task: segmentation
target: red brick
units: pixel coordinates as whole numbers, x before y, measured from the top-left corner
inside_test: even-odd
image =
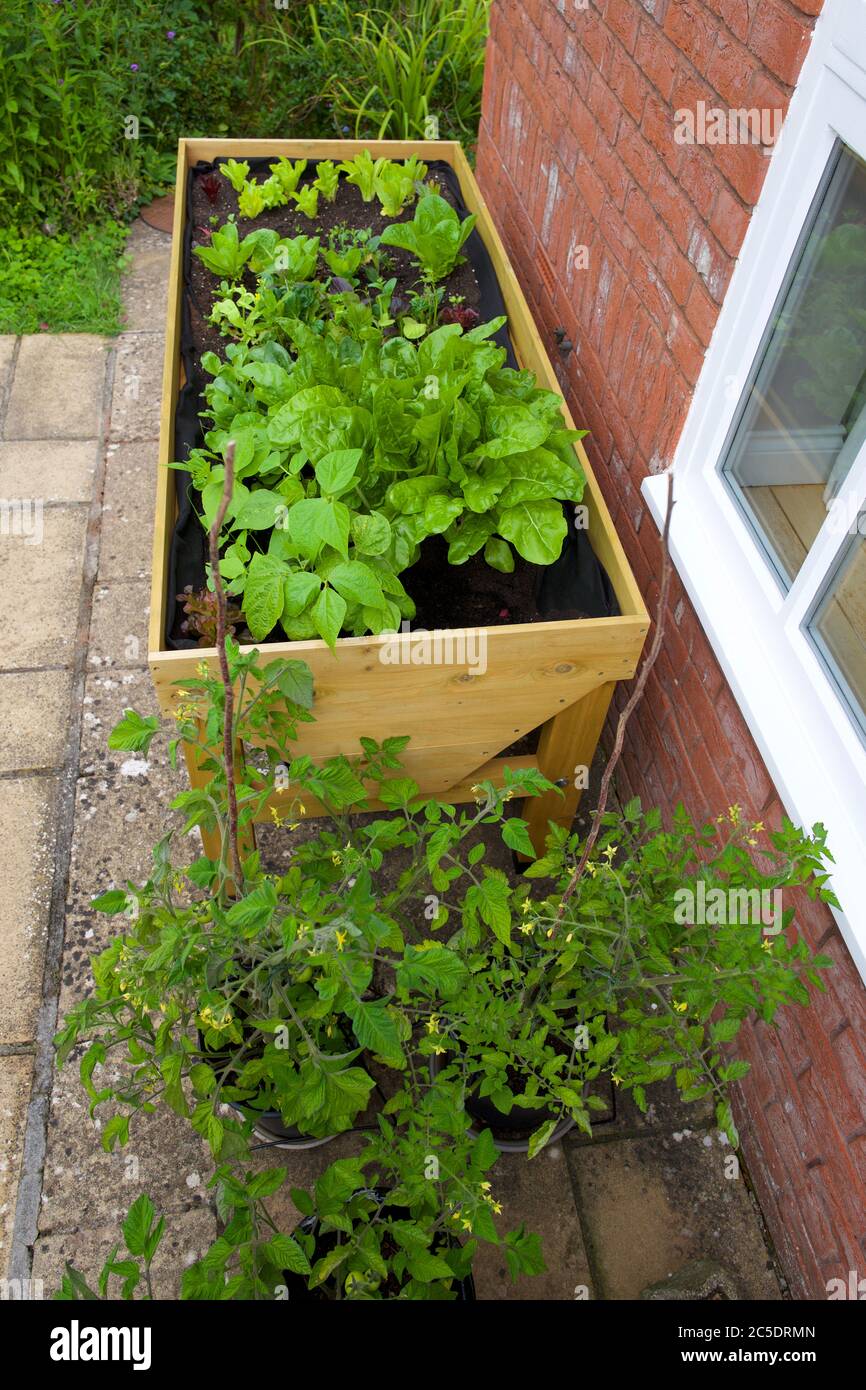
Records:
[[[608,85],[625,111],[639,125],[641,121],[648,90],[648,82],[634,61],[619,49],[614,49],[608,79]]]
[[[626,194],[629,187],[629,181],[621,161],[615,154],[611,146],[602,134],[598,135],[594,159],[594,167],[605,183],[610,197],[617,209],[622,210],[624,207]]]
[[[629,120],[620,123],[617,139],[616,149],[629,173],[644,191],[649,188],[654,178],[658,161],[652,149]]]
[[[756,11],[749,35],[749,47],[764,63],[769,70],[790,86],[794,84],[810,41],[810,30],[801,20],[771,0],[762,0]]]
[[[650,204],[638,188],[632,187],[628,190],[624,212],[628,225],[634,231],[640,246],[655,266],[664,234],[660,222]]]
[[[708,346],[718,317],[718,308],[701,284],[695,281],[685,307],[686,317],[697,338],[704,349]]]
[[[594,114],[578,95],[574,93],[568,113],[568,128],[573,134],[576,140],[578,150],[582,151],[585,157],[591,161],[594,154],[598,128],[598,123]],[[568,161],[560,150],[564,164],[569,168]]]
[[[642,133],[663,159],[668,160],[671,154],[673,133],[673,118],[670,105],[651,91],[646,98],[640,128]]]
[[[636,62],[665,101],[669,101],[671,95],[677,64],[676,51],[660,32],[657,25],[645,18],[642,24],[634,54]]]
[[[753,0],[705,0],[707,8],[722,19],[733,35],[745,43],[747,39],[754,9]]]
[[[748,49],[722,31],[716,38],[715,45],[706,68],[707,79],[726,104],[736,108],[746,104],[744,100],[748,91],[751,77],[757,67],[757,62]]]
[[[742,202],[733,195],[727,187],[723,186],[719,190],[715,205],[709,217],[709,225],[722,247],[730,256],[735,257],[739,254],[749,222],[749,214]]]
[[[679,253],[671,243],[662,243],[658,259],[658,268],[664,282],[677,304],[683,307],[688,299],[693,285],[697,278],[695,270],[685,257]]]
[[[704,360],[704,351],[678,314],[673,314],[671,326],[666,335],[666,341],[676,362],[689,384],[695,386]]]
[[[744,202],[755,206],[766,177],[767,166],[770,162],[757,145],[718,145],[714,148],[717,164],[731,186]]]
[[[676,47],[690,59],[699,71],[704,71],[713,49],[717,26],[703,7],[692,0],[672,0],[667,12],[663,28],[665,33]]]
[[[609,28],[620,40],[627,52],[632,53],[634,49],[640,22],[640,11],[632,0],[608,0],[605,9],[605,19]]]
[[[603,19],[590,7],[586,12],[581,12],[580,24],[578,32],[580,44],[587,54],[595,68],[603,75],[608,71],[614,42]]]
[[[595,173],[587,159],[581,153],[575,175],[575,182],[579,193],[584,199],[593,218],[597,220],[600,214],[605,198],[605,188],[599,177]]]
[[[672,233],[679,249],[686,253],[690,243],[695,223],[694,215],[687,197],[674,180],[659,167],[648,195],[653,205]]]
[[[614,141],[621,116],[619,103],[607,84],[597,72],[593,72],[587,98],[588,107],[595,117],[602,131],[609,141]]]

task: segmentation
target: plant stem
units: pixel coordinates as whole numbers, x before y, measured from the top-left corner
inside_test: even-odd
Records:
[[[234,691],[230,673],[226,643],[227,627],[226,611],[227,604],[220,571],[219,540],[222,525],[233,493],[235,444],[233,440],[228,443],[225,453],[225,470],[223,494],[209,536],[210,561],[217,608],[217,627],[216,642],[219,656],[220,670],[224,691],[224,759],[227,790],[230,861],[235,891],[240,893],[243,877],[239,849],[234,737]]]
[[[650,673],[660,653],[665,631],[672,566],[669,547],[669,531],[674,503],[673,486],[673,473],[669,471],[665,521],[661,538],[662,552],[662,565],[656,627],[652,643],[636,680],[634,689],[618,720],[614,746],[603,775],[598,804],[581,857],[564,892],[556,916],[555,927],[561,923],[568,902],[576,890],[599,834],[606,808],[612,776],[622,754],[626,729],[631,716],[643,696]]]

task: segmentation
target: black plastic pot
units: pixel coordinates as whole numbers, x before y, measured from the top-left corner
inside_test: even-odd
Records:
[[[471,1117],[480,1127],[489,1129],[499,1150],[505,1153],[527,1153],[532,1132],[556,1117],[547,1107],[529,1109],[516,1106],[509,1115],[497,1108],[488,1097],[481,1097],[476,1091],[466,1096],[465,1107]],[[576,1121],[570,1117],[565,1117],[557,1122],[548,1143],[554,1143],[575,1127]],[[446,1063],[447,1059],[432,1053],[429,1059],[431,1075],[435,1077]],[[473,1125],[469,1132],[473,1137],[477,1137],[478,1130]],[[526,1134],[525,1139],[518,1136]]]
[[[303,1133],[295,1126],[286,1126],[283,1121],[280,1112],[275,1110],[257,1111],[247,1105],[246,1110],[255,1117],[253,1131],[254,1136],[265,1144],[282,1149],[304,1150],[316,1148],[332,1141],[338,1135],[334,1134],[317,1138]],[[200,1050],[205,1058],[213,1062],[219,1061],[219,1054],[210,1052],[205,1048],[203,1036],[199,1030],[198,1038]],[[247,1118],[245,1107],[236,1102],[225,1102],[243,1118]]]
[[[321,1289],[310,1290],[307,1285],[305,1276],[288,1271],[283,1271],[284,1281],[289,1299],[314,1301],[326,1299],[328,1295]],[[474,1282],[471,1274],[465,1279],[456,1281],[457,1301],[477,1301]],[[302,1220],[294,1230],[292,1235],[305,1234],[318,1235],[319,1217],[314,1213]],[[317,1255],[326,1254],[337,1242],[337,1233],[329,1232],[317,1241]],[[396,1219],[405,1219],[409,1217],[408,1209],[393,1207],[392,1213]],[[386,1194],[382,1189],[371,1189],[369,1194],[379,1201],[383,1200]],[[447,1238],[443,1236],[433,1243],[434,1249],[447,1243]]]

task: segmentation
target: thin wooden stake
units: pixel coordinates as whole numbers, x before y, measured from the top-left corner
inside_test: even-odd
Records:
[[[226,647],[227,627],[227,603],[220,571],[219,540],[221,528],[233,493],[235,445],[233,440],[228,443],[225,453],[225,473],[223,494],[209,536],[210,562],[216,600],[217,618],[216,644],[218,649],[221,675],[224,689],[224,724],[223,751],[227,788],[230,865],[236,891],[240,892],[243,876],[239,848],[238,819],[234,735],[234,692],[230,674]]]
[[[553,927],[560,925],[568,902],[576,890],[600,832],[613,774],[622,754],[627,725],[643,696],[649,676],[661,650],[666,626],[672,567],[669,545],[670,524],[674,505],[673,484],[673,473],[669,471],[665,520],[661,538],[662,552],[662,564],[659,599],[654,636],[651,645],[636,679],[634,689],[618,720],[614,745],[603,774],[597,806],[579,863],[573,873],[560,902]]]

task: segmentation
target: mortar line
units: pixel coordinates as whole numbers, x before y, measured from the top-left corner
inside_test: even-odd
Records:
[[[55,823],[55,860],[47,929],[42,990],[35,1037],[35,1057],[15,1209],[8,1278],[30,1279],[39,1220],[54,1069],[53,1037],[56,1030],[65,930],[65,917],[74,825],[75,795],[81,747],[89,633],[101,538],[102,503],[106,477],[112,396],[118,353],[117,344],[108,346],[102,389],[100,432],[101,446],[94,474],[92,498],[88,518],[79,603],[69,704],[70,717],[63,768],[60,775]]]

